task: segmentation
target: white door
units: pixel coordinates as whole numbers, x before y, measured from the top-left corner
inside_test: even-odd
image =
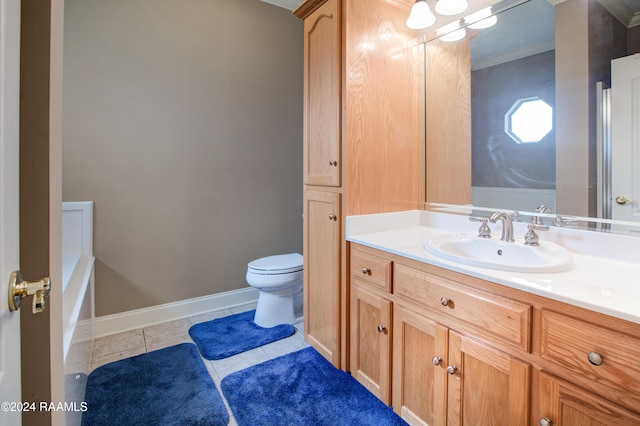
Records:
[[[640,54],[629,56],[613,60],[611,65],[612,69],[611,104],[612,146],[611,150],[612,160],[612,219],[616,220],[640,222]]]
[[[19,144],[19,69],[20,27],[20,0],[0,0],[0,405],[0,424],[9,425],[21,425],[21,412],[10,404],[21,402],[20,361],[20,312],[10,312],[8,306],[8,283],[11,272],[19,269],[19,215],[18,208],[19,178],[18,174]]]

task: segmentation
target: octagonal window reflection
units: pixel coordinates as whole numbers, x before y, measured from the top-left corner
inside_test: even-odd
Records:
[[[532,143],[536,143],[543,139],[553,128],[553,111],[552,107],[538,97],[532,97],[517,100],[505,115],[505,131],[517,144]]]

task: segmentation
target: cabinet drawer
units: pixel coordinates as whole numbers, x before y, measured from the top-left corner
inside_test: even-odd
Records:
[[[541,320],[541,356],[545,359],[552,361],[573,373],[572,377],[584,387],[591,389],[607,398],[627,407],[637,409],[640,404],[640,338],[636,338],[571,317],[542,309]],[[599,363],[597,357],[601,359],[600,365],[594,365],[589,358],[589,353],[595,364]]]
[[[364,282],[387,292],[391,292],[391,279],[392,261],[373,255],[356,250],[351,250],[350,265],[350,273],[352,277],[357,277],[360,282]]]
[[[497,337],[499,341],[506,342],[516,347],[529,351],[530,347],[531,313],[531,305],[498,296],[441,278],[397,263],[394,267],[394,294],[413,302],[418,303],[440,314],[448,315],[467,324],[476,330],[476,335],[486,338]]]

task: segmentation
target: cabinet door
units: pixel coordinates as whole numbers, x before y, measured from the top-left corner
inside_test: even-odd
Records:
[[[640,415],[629,411],[610,402],[594,394],[556,378],[542,371],[540,375],[540,388],[539,393],[540,403],[539,407],[540,411],[540,425],[559,426],[621,426],[636,425],[640,424]]]
[[[446,405],[447,357],[448,332],[447,328],[424,316],[400,305],[394,303],[393,312],[393,384],[392,391],[394,411],[410,424],[419,425],[442,426],[446,424]]]
[[[304,183],[310,185],[341,186],[341,24],[341,9],[339,0],[329,0],[304,20],[304,150]]]
[[[381,296],[371,292],[357,285],[358,280],[352,278],[351,299],[351,374],[355,378],[387,405],[391,404],[390,395],[390,370],[392,327],[391,322],[391,302]]]
[[[317,191],[304,191],[304,226],[303,230],[304,248],[304,320],[305,338],[310,345],[336,366],[340,363],[339,343],[340,339],[340,308],[341,222],[341,212],[340,193]]]
[[[530,413],[530,386],[531,366],[506,353],[500,351],[485,344],[452,331],[449,332],[448,392],[448,406],[447,425],[452,426],[456,425],[493,426],[515,426],[528,424]]]

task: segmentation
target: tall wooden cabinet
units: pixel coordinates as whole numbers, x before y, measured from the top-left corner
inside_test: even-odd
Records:
[[[406,16],[412,5],[413,0],[308,0],[293,12],[304,21],[304,222],[305,339],[337,367],[347,370],[349,366],[349,294],[346,241],[344,235],[345,215],[352,215],[414,209],[424,200],[424,66],[421,41],[418,33],[405,27]],[[342,240],[332,242],[324,235],[338,232]],[[330,213],[326,208],[326,197],[333,197],[334,208]],[[335,305],[327,306],[328,299],[334,301]],[[323,215],[313,212],[323,210]]]
[[[343,197],[342,106],[342,4],[340,0],[311,0],[306,2],[295,11],[296,15],[304,19],[304,83],[303,164],[304,186],[303,196],[304,314],[304,329],[305,339],[326,358],[338,367],[343,365],[342,357],[346,355],[342,349],[344,334],[342,330],[346,309],[342,273],[342,267],[345,258]]]

